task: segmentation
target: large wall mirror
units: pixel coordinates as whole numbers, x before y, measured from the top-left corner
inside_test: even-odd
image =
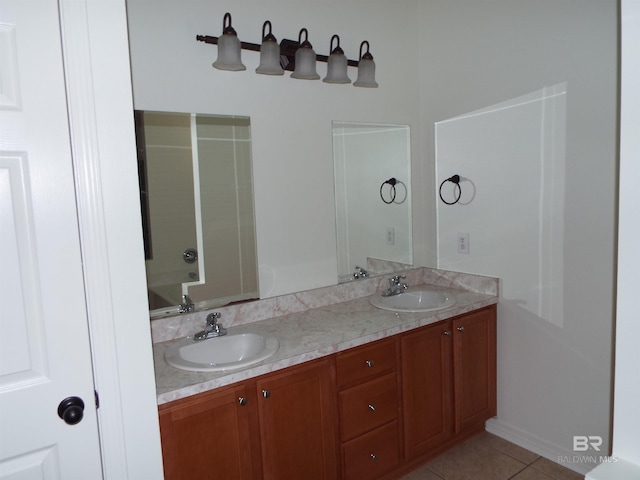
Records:
[[[139,160],[149,304],[152,318],[178,313],[184,295],[188,295],[197,308],[212,308],[234,302],[255,299],[259,297],[252,172],[250,122],[248,117],[224,116],[165,112],[135,111]]]
[[[411,195],[410,128],[405,125],[388,125],[342,122],[333,122],[333,147],[336,203],[338,278],[339,283],[355,279],[356,267],[364,269],[370,274],[382,274],[410,268],[413,263]]]

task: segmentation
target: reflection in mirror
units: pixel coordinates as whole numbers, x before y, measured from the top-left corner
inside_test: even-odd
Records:
[[[258,283],[252,172],[250,124],[249,118],[182,113],[135,111],[136,132],[140,170],[141,196],[149,303],[152,318],[179,312],[184,295],[188,295],[197,308],[210,308],[258,297]]]
[[[364,269],[369,275],[387,273],[410,268],[413,263],[411,205],[410,128],[403,125],[385,125],[339,122],[333,122],[333,145],[336,205],[338,260],[338,283],[363,277],[357,268]]]

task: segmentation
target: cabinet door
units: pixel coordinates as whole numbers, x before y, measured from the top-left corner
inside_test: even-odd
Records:
[[[269,480],[296,479],[315,480],[327,480],[337,478],[337,449],[335,391],[331,366],[329,359],[325,359],[290,368],[282,372],[264,376],[256,381],[257,386],[264,479]]]
[[[257,420],[251,418],[255,412],[255,396],[252,401],[247,396],[253,389],[249,390],[246,386],[241,385],[216,390],[212,392],[173,402],[166,408],[160,407],[160,425],[165,475],[165,480],[250,479],[260,477],[260,468],[251,456],[256,447],[251,445],[250,422]]]
[[[452,435],[452,413],[451,408],[452,374],[451,370],[452,334],[450,322],[446,321],[419,330],[404,336],[401,341],[402,375],[403,407],[405,452],[407,458],[413,458],[438,445]]]
[[[496,415],[496,308],[494,306],[483,310],[459,317],[453,320],[454,358],[454,367],[455,429],[456,433],[481,425],[489,418]]]

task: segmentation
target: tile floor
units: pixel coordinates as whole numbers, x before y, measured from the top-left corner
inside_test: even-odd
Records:
[[[582,480],[584,476],[487,432],[483,432],[417,469],[405,476],[400,480]]]

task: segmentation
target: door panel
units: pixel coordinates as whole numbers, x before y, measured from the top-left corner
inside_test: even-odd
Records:
[[[0,0],[0,53],[3,59],[0,69],[0,282],[0,478],[98,478],[102,477],[78,228],[63,69],[58,6],[56,0]],[[84,399],[83,420],[70,426],[58,414],[58,404],[72,395]]]

